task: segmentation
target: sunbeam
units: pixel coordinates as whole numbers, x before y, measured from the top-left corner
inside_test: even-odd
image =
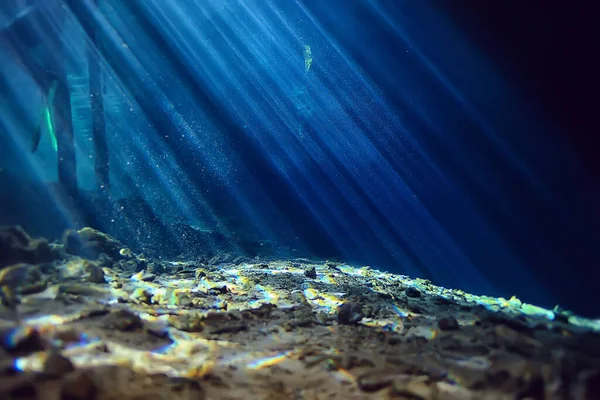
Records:
[[[591,13],[582,6],[508,2],[344,0],[7,0],[0,2],[0,364],[0,398],[273,398],[499,398],[595,398],[600,374],[595,267],[600,265],[597,158],[591,142],[596,119],[585,93],[594,93],[588,34]]]

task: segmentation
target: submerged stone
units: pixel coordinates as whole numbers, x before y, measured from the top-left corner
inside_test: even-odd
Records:
[[[417,298],[421,296],[421,292],[417,289],[412,286],[405,289],[405,292],[408,297]]]
[[[97,389],[94,382],[87,373],[80,371],[76,371],[68,375],[63,381],[61,391],[61,395],[63,399],[82,400],[86,400],[93,399],[97,391]]]
[[[315,266],[310,266],[305,269],[304,274],[306,276],[309,278],[314,279],[317,277],[317,274]]]
[[[338,323],[346,325],[357,325],[364,316],[362,309],[362,305],[359,303],[345,303],[341,305],[337,308],[338,316]]]
[[[0,287],[4,287],[9,288],[11,292],[22,295],[36,293],[43,291],[46,287],[47,283],[38,266],[22,263],[20,263],[3,269],[0,273]]]
[[[128,256],[128,252],[123,252],[123,244],[109,235],[96,230],[92,228],[87,227],[78,231],[72,230],[68,230],[63,237],[63,242],[66,252],[70,254],[93,260],[99,259],[101,253],[103,253],[116,260],[124,258]]]
[[[50,351],[46,357],[44,361],[42,369],[44,374],[50,377],[58,378],[71,372],[74,371],[75,368],[72,362],[66,357],[55,351]]]
[[[6,266],[20,263],[37,264],[50,262],[58,258],[58,254],[54,253],[47,241],[43,239],[33,239],[19,226],[9,226],[5,227],[0,227],[0,268]]]
[[[445,317],[441,318],[438,322],[438,326],[441,330],[446,331],[453,330],[457,330],[460,328],[459,324],[455,318],[450,316],[451,317]]]

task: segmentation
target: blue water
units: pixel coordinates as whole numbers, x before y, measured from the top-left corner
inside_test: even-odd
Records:
[[[31,234],[57,239],[70,226],[91,225],[110,233],[131,246],[168,258],[201,246],[186,239],[184,232],[218,232],[213,247],[227,244],[243,254],[270,247],[289,257],[336,258],[393,272],[431,279],[434,283],[479,294],[518,298],[548,307],[558,304],[597,317],[592,284],[585,282],[586,271],[600,262],[592,232],[597,221],[589,216],[592,201],[577,190],[581,165],[551,115],[505,72],[437,2],[345,0],[307,1],[194,0],[174,2],[144,0],[83,2],[32,1],[37,16],[28,21],[39,40],[30,45],[24,30],[6,34],[23,15],[23,4],[8,2],[2,6],[1,86],[2,96],[0,163],[1,224],[20,224]],[[28,56],[43,69],[59,65],[66,71],[72,113],[77,189],[63,196],[58,181],[58,158],[47,132],[43,132],[37,152],[29,151],[32,128],[43,105],[44,85],[20,59]],[[99,186],[95,172],[96,154],[88,59],[98,63],[110,166],[110,188]],[[307,68],[306,46],[313,60]]]

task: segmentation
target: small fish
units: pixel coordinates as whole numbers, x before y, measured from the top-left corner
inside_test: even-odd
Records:
[[[313,59],[312,56],[311,51],[311,47],[308,45],[304,45],[304,57],[305,69],[305,73],[309,73],[308,72],[312,64]]]

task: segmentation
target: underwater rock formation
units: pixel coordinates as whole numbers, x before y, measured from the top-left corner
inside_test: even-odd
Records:
[[[68,230],[63,237],[63,244],[67,253],[96,261],[102,253],[114,259],[119,259],[123,257],[121,251],[124,247],[122,243],[110,236],[92,228],[87,227],[78,231],[72,230]]]
[[[88,228],[67,234],[76,245],[73,254],[107,254],[92,261],[65,252],[62,259],[43,265],[17,264],[0,272],[0,288],[12,288],[12,298],[0,297],[8,312],[0,312],[0,393],[7,399],[71,398],[75,399],[206,398],[253,399],[307,398],[324,399],[439,399],[597,399],[600,372],[600,321],[587,320],[560,308],[548,310],[512,299],[479,296],[434,285],[428,280],[383,272],[367,267],[354,267],[342,262],[318,261],[302,258],[250,258],[221,253],[207,262],[158,260],[137,255],[104,233]]]
[[[0,285],[2,302],[10,306],[14,306],[18,301],[18,296],[36,293],[43,291],[46,287],[46,281],[39,267],[35,265],[21,263],[4,268],[0,273]]]
[[[11,227],[0,227],[0,268],[10,265],[19,263],[38,264],[50,262],[57,258],[57,254],[53,251],[45,239],[33,239],[19,226]]]

